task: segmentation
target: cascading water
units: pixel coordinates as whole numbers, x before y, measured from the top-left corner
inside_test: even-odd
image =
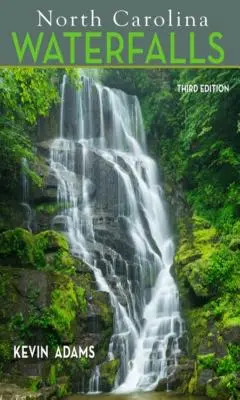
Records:
[[[51,166],[58,179],[58,200],[66,205],[64,211],[52,223],[64,227],[69,237],[73,254],[84,259],[91,267],[94,272],[99,289],[109,293],[114,311],[114,331],[109,348],[109,359],[120,358],[120,367],[115,385],[115,391],[152,390],[160,379],[166,377],[171,369],[177,362],[177,358],[180,352],[179,341],[183,333],[183,322],[179,314],[178,291],[169,271],[173,261],[174,247],[168,223],[155,163],[146,153],[145,135],[139,102],[135,96],[129,96],[121,91],[109,89],[85,77],[82,89],[74,92],[64,77],[62,89],[60,137],[53,142],[51,150]],[[99,369],[97,366],[90,381],[90,390],[99,390]]]

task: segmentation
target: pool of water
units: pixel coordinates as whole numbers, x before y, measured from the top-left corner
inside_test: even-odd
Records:
[[[158,392],[150,392],[146,393],[140,393],[118,394],[108,394],[86,395],[75,395],[67,397],[65,400],[206,400],[206,397],[192,396],[185,396],[177,394],[172,392],[166,393],[167,392],[162,393]]]

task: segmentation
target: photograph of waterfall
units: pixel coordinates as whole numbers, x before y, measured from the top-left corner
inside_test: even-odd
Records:
[[[232,400],[239,399],[240,347],[239,271],[240,259],[240,84],[239,69],[148,69],[6,68],[0,70],[0,339],[0,399],[79,399],[100,398],[158,400],[203,399]]]

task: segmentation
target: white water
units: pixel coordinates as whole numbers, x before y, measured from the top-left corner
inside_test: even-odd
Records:
[[[96,367],[89,382],[89,394],[96,394],[101,393],[100,390],[100,371],[99,366],[96,366]]]
[[[86,77],[82,90],[71,94],[74,99],[74,128],[68,129],[66,105],[67,81],[64,77],[62,89],[60,138],[53,142],[51,152],[51,166],[58,178],[58,200],[66,204],[65,211],[52,222],[64,225],[70,240],[73,254],[82,258],[92,267],[99,289],[109,293],[114,312],[114,331],[109,348],[109,360],[120,356],[121,364],[115,386],[115,392],[127,392],[137,390],[152,390],[161,378],[166,377],[170,368],[175,365],[180,352],[178,343],[183,333],[183,323],[179,313],[178,291],[169,271],[173,261],[174,247],[165,209],[155,163],[146,153],[145,135],[140,107],[137,98],[103,86]],[[99,367],[97,365],[89,384],[89,391],[100,391]]]

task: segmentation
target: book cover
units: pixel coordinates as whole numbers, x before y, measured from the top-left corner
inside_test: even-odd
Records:
[[[204,399],[235,400],[240,398],[240,311],[239,307],[240,223],[240,98],[239,49],[237,44],[239,5],[231,0],[228,4],[203,1],[198,3],[188,0],[163,2],[89,1],[60,3],[56,1],[3,1],[0,22],[1,29],[0,78],[0,400],[88,399],[157,400]]]

